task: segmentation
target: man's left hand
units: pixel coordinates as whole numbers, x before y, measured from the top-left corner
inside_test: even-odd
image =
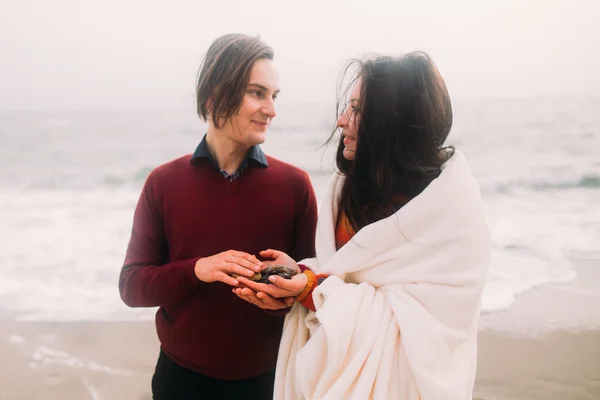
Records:
[[[281,298],[281,299],[274,298],[265,293],[261,292],[257,293],[253,290],[247,287],[245,288],[234,288],[233,291],[237,296],[246,301],[257,306],[262,309],[273,310],[277,310],[287,308],[291,306],[294,302],[294,298],[292,297]]]

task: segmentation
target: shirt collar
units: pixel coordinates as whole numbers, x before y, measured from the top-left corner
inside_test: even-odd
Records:
[[[249,160],[252,160],[260,166],[264,168],[268,167],[268,162],[266,156],[258,145],[253,145],[247,155],[244,159],[238,170],[239,172],[249,165]],[[208,159],[213,166],[219,170],[218,164],[209,151],[205,134],[202,140],[196,149],[192,156],[191,161],[192,164],[196,164],[199,159]]]

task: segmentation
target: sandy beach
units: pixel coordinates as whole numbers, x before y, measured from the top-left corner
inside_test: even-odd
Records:
[[[579,278],[567,285],[549,285],[521,296],[509,311],[482,316],[482,331],[479,337],[479,362],[475,398],[487,400],[600,400],[600,331],[596,325],[600,312],[600,298],[596,293],[600,283],[598,264],[594,262],[577,262]],[[4,319],[0,321],[0,389],[0,400],[16,400],[59,399],[64,400],[103,399],[144,400],[151,399],[150,382],[159,346],[153,322],[21,322]]]
[[[151,399],[150,382],[159,346],[153,322],[13,322],[2,321],[2,333],[0,375],[0,400],[22,400],[47,399],[74,400],[127,399],[144,400]]]
[[[600,260],[583,261],[573,261],[578,276],[575,280],[566,284],[547,285],[520,296],[509,310],[482,316],[479,340],[479,359],[475,395],[475,399],[496,400],[600,400]]]

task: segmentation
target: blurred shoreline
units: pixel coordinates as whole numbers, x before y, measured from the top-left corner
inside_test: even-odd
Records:
[[[102,111],[50,113],[44,112],[0,112],[0,125],[3,144],[0,148],[0,225],[1,252],[0,311],[28,320],[145,320],[152,319],[152,310],[132,310],[123,305],[114,290],[131,230],[133,212],[148,173],[158,165],[193,151],[207,128],[192,110],[166,110]],[[515,297],[542,284],[568,282],[576,277],[569,258],[599,258],[600,226],[600,166],[595,149],[600,147],[598,99],[544,99],[455,101],[455,120],[448,142],[465,155],[481,189],[493,236],[493,253],[488,283],[484,291],[482,309],[487,312],[510,308]],[[331,133],[335,107],[312,103],[280,103],[267,140],[261,147],[267,154],[304,169],[311,176],[317,197],[321,198],[334,166],[335,145],[321,147]]]

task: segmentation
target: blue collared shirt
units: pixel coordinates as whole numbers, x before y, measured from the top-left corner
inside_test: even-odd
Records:
[[[237,179],[249,165],[249,161],[251,160],[261,167],[265,168],[268,167],[268,162],[265,155],[258,145],[252,146],[250,150],[240,166],[236,171],[230,174],[220,169],[216,161],[211,154],[208,147],[205,135],[193,154],[191,159],[191,163],[194,164],[200,159],[208,159],[212,166],[223,175],[223,176],[230,181]]]

